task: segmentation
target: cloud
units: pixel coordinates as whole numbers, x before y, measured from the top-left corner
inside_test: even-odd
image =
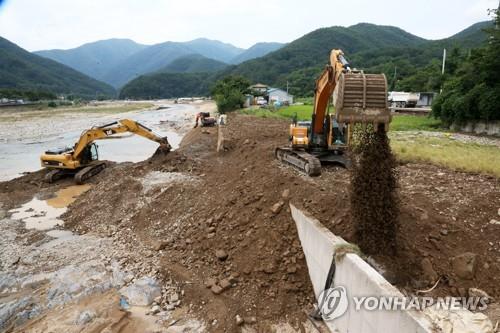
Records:
[[[141,43],[150,44],[168,41],[183,41],[203,37],[225,41],[241,47],[248,47],[259,41],[272,41],[289,42],[317,28],[338,25],[346,26],[363,22],[398,26],[414,34],[428,38],[441,38],[446,37],[478,21],[487,19],[486,9],[495,5],[496,0],[480,0],[473,3],[467,0],[416,0],[412,1],[392,0],[353,0],[347,1],[333,0],[254,0],[250,2],[241,0],[46,0],[8,0],[0,9],[0,35],[30,50],[76,47],[84,43],[107,38],[130,38]]]

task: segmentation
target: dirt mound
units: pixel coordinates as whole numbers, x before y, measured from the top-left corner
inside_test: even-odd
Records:
[[[275,147],[287,144],[287,121],[238,115],[230,115],[224,134],[229,143],[225,152],[216,153],[217,128],[197,128],[188,134],[178,150],[137,164],[118,165],[102,174],[92,189],[81,195],[64,216],[67,225],[80,232],[108,233],[117,227],[125,241],[147,243],[154,255],[162,259],[164,278],[171,277],[183,286],[184,293],[183,302],[190,305],[191,312],[206,319],[213,331],[236,329],[236,314],[250,322],[257,318],[256,327],[262,331],[269,330],[268,324],[286,321],[298,327],[314,300],[306,265],[296,230],[287,205],[289,201],[305,209],[337,234],[352,242],[356,241],[355,229],[351,221],[348,171],[337,168],[324,169],[321,177],[311,178],[278,163],[273,156]],[[421,262],[426,257],[442,282],[434,292],[454,295],[471,286],[483,289],[494,297],[500,296],[500,263],[494,258],[500,249],[499,226],[488,223],[497,213],[500,191],[499,181],[491,177],[461,173],[430,166],[413,164],[398,167],[401,185],[401,211],[396,237],[396,255],[371,255],[386,277],[408,292],[427,286]],[[464,252],[475,252],[478,257],[477,271],[472,281],[457,278],[448,259]]]
[[[357,159],[351,170],[350,199],[352,220],[356,230],[356,236],[357,242],[363,252],[367,254],[392,254],[396,249],[396,239],[399,208],[399,200],[396,192],[397,188],[397,181],[395,173],[396,161],[391,151],[388,138],[385,131],[380,130],[375,132],[371,129],[366,129],[360,133],[359,144],[356,150]]]

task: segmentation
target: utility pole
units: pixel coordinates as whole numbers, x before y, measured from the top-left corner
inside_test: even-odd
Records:
[[[446,49],[443,49],[443,53],[442,66],[442,75],[444,75],[445,68],[446,56]]]
[[[393,90],[395,89],[397,74],[397,65],[395,65],[394,72],[394,74],[392,83],[391,87],[392,85],[391,89]]]
[[[287,79],[287,86],[286,91],[288,95],[289,89],[289,83]]]
[[[443,51],[442,68],[442,76],[443,76],[445,71],[446,55],[446,50],[444,47]],[[442,93],[443,88],[441,87],[443,87],[443,83],[441,84],[440,93]]]

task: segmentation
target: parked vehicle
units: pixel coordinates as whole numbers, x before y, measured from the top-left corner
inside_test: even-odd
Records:
[[[418,93],[406,92],[389,92],[388,95],[388,100],[390,104],[391,107],[403,108],[410,107],[414,107],[416,106],[419,99],[419,95]]]

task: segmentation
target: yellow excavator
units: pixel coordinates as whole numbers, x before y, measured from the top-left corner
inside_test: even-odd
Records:
[[[349,168],[350,160],[346,155],[352,136],[352,126],[357,123],[365,124],[373,124],[373,129],[387,131],[392,118],[388,107],[387,96],[387,81],[384,74],[366,74],[362,71],[351,68],[342,51],[335,49],[330,52],[330,62],[316,81],[313,112],[311,121],[298,122],[295,118],[289,129],[290,146],[277,148],[275,152],[277,159],[284,163],[289,164],[311,176],[317,176],[321,174],[321,163],[335,163]],[[329,113],[330,101],[333,96],[334,113]]]
[[[73,175],[77,184],[83,184],[86,180],[100,172],[106,167],[106,162],[98,160],[98,155],[97,146],[93,141],[104,139],[117,138],[116,134],[127,133],[131,133],[136,134],[156,142],[160,144],[159,151],[166,153],[170,152],[171,147],[166,137],[162,137],[156,134],[149,128],[135,121],[128,119],[124,119],[101,126],[95,126],[83,132],[78,140],[72,148],[70,147],[59,148],[46,151],[40,158],[42,167],[53,169],[45,175],[45,180],[50,183],[68,175]]]

